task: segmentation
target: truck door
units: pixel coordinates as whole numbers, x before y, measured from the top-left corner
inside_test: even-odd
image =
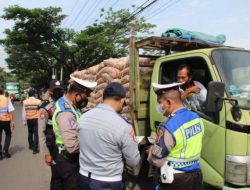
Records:
[[[196,111],[200,116],[203,120],[205,128],[205,132],[203,141],[203,145],[201,157],[202,157],[201,162],[203,172],[204,182],[205,182],[218,187],[222,187],[224,182],[223,178],[224,172],[225,148],[225,128],[222,126],[225,126],[225,121],[223,121],[225,113],[224,109],[222,109],[221,113],[215,116],[207,114],[205,109]],[[194,53],[190,54],[184,53],[179,54],[166,56],[161,58],[157,60],[155,65],[152,77],[152,81],[157,83],[164,84],[172,83],[177,81],[177,69],[179,65],[183,64],[187,64],[191,67],[194,81],[197,81],[203,84],[204,87],[207,88],[209,81],[218,81],[218,76],[210,59],[206,54],[200,53]],[[158,124],[163,121],[164,117],[157,112],[156,108],[157,102],[157,98],[151,87],[150,100],[150,121],[152,136],[154,136],[157,129]]]

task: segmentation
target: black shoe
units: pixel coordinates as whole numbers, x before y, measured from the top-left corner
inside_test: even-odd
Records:
[[[3,160],[3,155],[1,151],[0,154],[0,160]]]
[[[28,149],[33,150],[33,147],[31,146],[28,147],[30,148]]]
[[[39,150],[33,150],[33,154],[35,154],[39,153]]]
[[[4,154],[5,158],[10,158],[12,156],[8,153],[10,152],[5,152]]]

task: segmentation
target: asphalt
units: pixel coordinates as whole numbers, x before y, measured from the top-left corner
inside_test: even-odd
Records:
[[[50,168],[45,165],[42,155],[40,154],[33,155],[31,150],[28,150],[27,129],[22,127],[22,120],[21,113],[22,107],[19,102],[14,104],[15,109],[14,114],[15,128],[12,133],[12,138],[11,145],[9,151],[12,157],[8,159],[0,160],[0,189],[3,190],[49,190]],[[6,136],[3,132],[3,138]],[[4,142],[2,138],[2,146]]]
[[[15,128],[12,134],[12,140],[9,152],[13,156],[8,159],[0,160],[0,190],[49,190],[50,176],[50,168],[44,164],[43,155],[39,154],[33,155],[31,150],[29,150],[28,145],[27,134],[27,129],[22,127],[22,117],[21,115],[22,107],[20,103],[16,102],[14,105],[15,109],[14,116],[15,124]],[[137,177],[132,176],[128,176],[127,181],[127,190],[153,190],[153,179],[146,177],[148,169],[146,163],[143,168],[144,172],[143,172]],[[2,145],[3,145],[5,135],[3,134]],[[212,189],[210,188],[203,188],[206,189]]]

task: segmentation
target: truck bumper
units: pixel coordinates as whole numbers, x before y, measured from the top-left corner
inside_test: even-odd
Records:
[[[250,187],[238,188],[233,188],[225,186],[223,186],[223,190],[250,190]]]

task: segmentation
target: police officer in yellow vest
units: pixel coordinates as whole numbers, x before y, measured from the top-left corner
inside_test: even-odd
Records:
[[[50,86],[46,93],[47,93],[47,100],[45,99],[40,106],[39,113],[38,125],[40,150],[44,156],[45,162],[47,165],[51,167],[51,173],[50,190],[62,190],[62,182],[57,173],[55,161],[58,153],[58,150],[56,146],[55,137],[52,124],[52,119],[55,108],[56,101],[63,96],[64,92],[64,88],[63,81],[55,80],[50,81]]]
[[[96,87],[97,83],[88,81],[82,80],[78,78],[71,76],[71,82],[68,87],[66,95],[59,99],[56,104],[56,108],[52,118],[53,122],[53,128],[56,138],[56,142],[59,152],[55,161],[56,168],[58,176],[62,179],[63,189],[72,190],[78,190],[79,170],[79,139],[77,131],[77,127],[78,121],[80,117],[80,111],[87,103],[87,98],[93,89]]]
[[[154,90],[158,97],[158,109],[163,115],[168,117],[167,122],[161,124],[157,134],[154,146],[150,150],[148,159],[150,163],[160,168],[161,173],[160,176],[160,190],[198,190],[202,189],[202,175],[199,162],[202,143],[202,139],[204,132],[204,127],[202,121],[198,115],[184,107],[179,90],[179,84],[162,85],[153,83],[152,85]]]
[[[30,89],[28,93],[29,97],[29,98],[24,101],[23,104],[23,110],[22,114],[23,120],[23,124],[25,128],[28,127],[28,137],[29,149],[33,150],[33,154],[35,154],[39,153],[38,144],[38,115],[39,107],[42,101],[34,97],[35,95],[35,91],[34,89]]]
[[[4,157],[5,156],[6,158],[10,158],[11,156],[9,152],[9,148],[11,140],[11,133],[12,135],[11,128],[14,129],[14,125],[13,114],[12,113],[14,110],[13,104],[11,102],[4,94],[4,90],[2,86],[0,86],[0,159],[1,161]],[[4,148],[4,152],[3,152],[1,143],[2,141],[2,133],[3,129],[5,131],[5,135],[6,135],[5,139]]]

